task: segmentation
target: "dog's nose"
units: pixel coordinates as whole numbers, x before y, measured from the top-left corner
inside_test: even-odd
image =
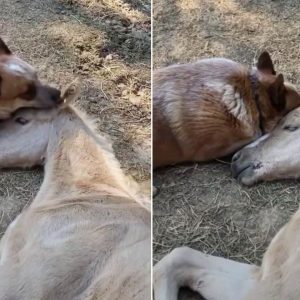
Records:
[[[59,102],[61,98],[61,91],[57,89],[53,88],[50,88],[49,92],[50,96],[50,99],[54,102]]]

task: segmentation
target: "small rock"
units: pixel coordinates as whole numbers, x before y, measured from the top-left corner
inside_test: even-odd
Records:
[[[113,60],[113,55],[112,54],[108,54],[105,58],[105,60],[110,60],[108,61]]]
[[[127,97],[129,93],[129,91],[125,89],[125,90],[122,91],[122,96],[123,98],[127,98]]]
[[[134,105],[138,107],[141,106],[142,102],[141,101],[141,97],[135,95],[131,95],[129,98],[129,101]]]

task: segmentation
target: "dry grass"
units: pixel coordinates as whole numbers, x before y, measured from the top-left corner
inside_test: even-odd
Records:
[[[154,263],[176,246],[187,245],[204,252],[245,262],[260,264],[264,252],[272,237],[298,207],[300,186],[298,181],[286,181],[261,184],[251,188],[241,187],[231,176],[229,163],[211,162],[212,163],[192,164],[167,168],[155,171],[154,183],[161,191],[154,200]],[[253,64],[262,48],[269,50],[279,71],[288,79],[300,87],[300,50],[298,41],[300,33],[300,3],[295,0],[281,1],[215,0],[154,0],[154,66],[159,67],[177,63],[191,62],[204,57],[223,56],[248,64]]]
[[[154,1],[154,63],[155,67],[191,61],[204,57],[219,56],[228,57],[235,60],[249,64],[253,63],[257,55],[263,48],[270,51],[275,62],[279,68],[290,80],[297,81],[300,71],[297,62],[300,55],[298,44],[299,30],[300,4],[294,0],[283,1],[257,0],[253,1],[245,0],[204,0],[200,2],[195,0],[165,0],[161,1]]]
[[[132,176],[139,181],[150,178],[150,0],[103,1],[75,0],[2,0],[1,4],[0,17],[0,31],[1,35],[12,49],[25,60],[36,67],[42,79],[57,86],[63,86],[80,76],[82,84],[82,92],[78,104],[84,110],[96,121],[99,131],[107,133],[113,141],[116,154],[127,174]],[[1,171],[0,190],[0,224],[2,233],[24,206],[32,200],[40,185],[42,178],[41,169],[31,171]]]
[[[160,193],[154,200],[154,239],[155,258],[159,259],[173,248],[182,245],[187,245],[205,252],[231,258],[240,261],[252,263],[259,263],[271,237],[275,234],[278,229],[297,208],[299,201],[299,191],[300,187],[298,182],[283,182],[263,184],[250,188],[241,187],[230,175],[229,164],[213,163],[201,164],[188,165],[156,171],[155,176],[155,182],[160,188]]]

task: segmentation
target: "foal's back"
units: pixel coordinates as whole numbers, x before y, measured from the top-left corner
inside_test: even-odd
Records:
[[[31,207],[24,211],[8,231],[10,244],[7,250],[8,255],[4,263],[8,268],[1,268],[0,280],[1,295],[5,295],[9,299],[19,299],[22,294],[22,299],[54,299],[58,300],[89,299],[148,299],[150,292],[150,261],[150,213],[135,203],[131,199],[110,195],[94,195],[90,197],[79,197],[75,199],[56,199],[43,205]]]

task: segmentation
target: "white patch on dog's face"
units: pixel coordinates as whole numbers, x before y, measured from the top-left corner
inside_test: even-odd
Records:
[[[32,80],[37,78],[35,69],[30,65],[23,61],[17,57],[13,57],[7,61],[4,66],[7,72],[8,72],[15,75],[24,77],[29,79]]]
[[[26,71],[22,66],[17,64],[11,63],[7,65],[7,69],[12,72],[15,73],[19,73],[24,74]]]

